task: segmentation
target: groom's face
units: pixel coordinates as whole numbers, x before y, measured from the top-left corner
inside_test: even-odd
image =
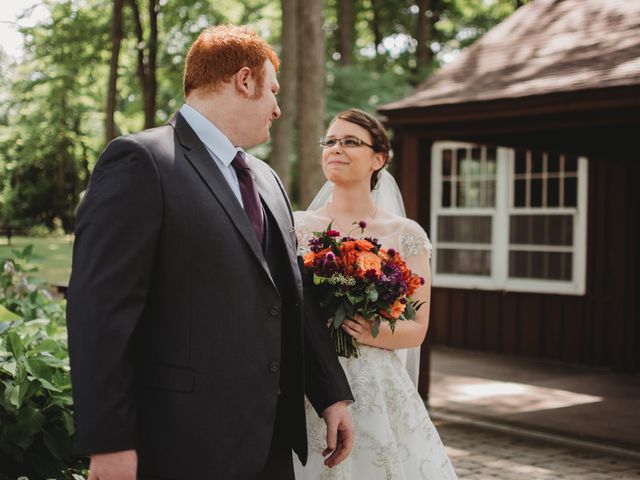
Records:
[[[247,141],[245,147],[252,147],[267,142],[270,136],[269,130],[272,124],[272,121],[280,117],[281,113],[278,105],[276,96],[279,90],[279,86],[273,64],[267,59],[264,69],[264,79],[261,89],[257,88],[254,95],[249,100],[248,111],[249,115],[244,120],[244,124]]]

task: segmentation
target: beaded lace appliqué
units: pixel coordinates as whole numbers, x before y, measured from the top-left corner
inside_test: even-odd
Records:
[[[421,235],[409,234],[409,235],[400,235],[401,254],[406,258],[427,253],[429,258],[431,258],[432,252],[432,244],[426,235]]]

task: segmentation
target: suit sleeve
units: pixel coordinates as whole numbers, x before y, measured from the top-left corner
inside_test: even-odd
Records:
[[[117,139],[109,145],[98,161],[77,214],[72,270],[68,293],[67,318],[76,429],[76,448],[79,453],[110,452],[136,448],[136,407],[134,387],[134,356],[136,349],[136,331],[145,307],[158,234],[161,226],[162,212],[161,184],[155,162],[148,150],[129,136]]]

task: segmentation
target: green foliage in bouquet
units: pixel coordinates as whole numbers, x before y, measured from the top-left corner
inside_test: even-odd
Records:
[[[64,303],[53,299],[41,283],[31,278],[34,269],[27,264],[32,251],[30,246],[21,251],[14,251],[15,259],[0,259],[0,354],[0,480],[16,479],[19,475],[34,479],[43,478],[81,479],[85,465],[74,459],[72,452],[72,439],[73,431],[71,386],[66,336]]]

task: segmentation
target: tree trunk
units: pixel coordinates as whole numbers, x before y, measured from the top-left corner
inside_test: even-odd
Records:
[[[145,100],[145,106],[144,110],[145,116],[145,128],[151,128],[155,126],[156,112],[157,84],[157,60],[158,38],[158,25],[157,20],[159,8],[159,0],[149,0],[148,9],[149,7],[149,17],[150,31],[148,56],[147,85],[148,91]]]
[[[355,2],[352,0],[337,0],[337,18],[338,22],[337,43],[337,51],[341,54],[340,63],[345,66],[352,65],[353,61],[353,57],[355,30]]]
[[[430,16],[433,17],[433,6],[431,0],[418,0],[418,14],[416,28],[416,39],[417,43],[416,50],[416,70],[421,71],[427,69],[430,65],[433,58],[433,54],[431,50],[430,45],[432,38],[433,27]]]
[[[380,0],[371,0],[372,11],[373,15],[372,22],[372,29],[376,51],[377,52],[378,45],[382,44],[382,34],[380,13],[381,5],[382,7]]]
[[[323,183],[324,179],[320,161],[320,150],[318,142],[324,131],[324,35],[322,27],[323,21],[323,1],[301,1],[298,6],[299,84],[297,97],[298,127],[299,189],[299,208],[306,208]]]
[[[282,181],[286,189],[290,193],[290,160],[295,129],[298,62],[297,17],[298,0],[282,0],[282,17],[281,56],[282,66],[279,81],[280,85],[279,104],[282,114],[281,118],[275,121],[272,131],[272,148],[270,156],[270,163]]]
[[[123,34],[122,22],[123,6],[124,0],[113,0],[112,34],[111,32],[112,48],[111,57],[106,110],[105,131],[105,144],[110,142],[116,135],[115,130],[115,122],[114,118],[117,98],[117,82],[118,74],[119,56]]]
[[[145,42],[140,13],[136,0],[128,0],[132,9],[137,41],[137,72],[141,87],[143,100],[144,124],[145,129],[155,126],[156,95],[157,85],[156,73],[157,51],[157,15],[159,7],[159,0],[149,0],[148,9],[150,30],[149,41]],[[148,43],[148,50],[144,49]]]

